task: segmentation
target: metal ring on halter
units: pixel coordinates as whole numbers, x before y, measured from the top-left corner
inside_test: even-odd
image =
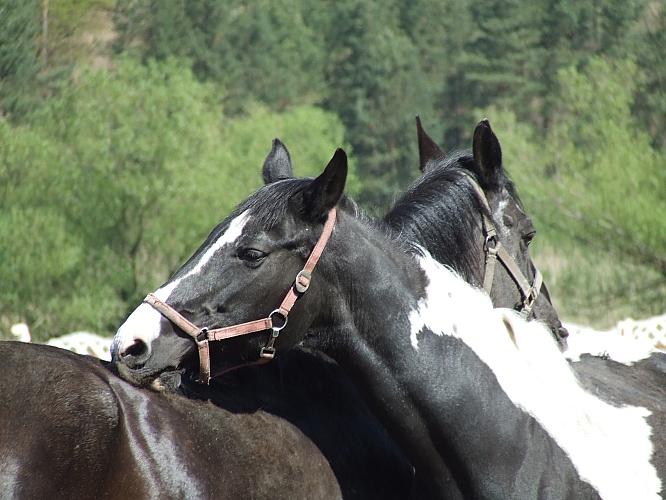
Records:
[[[208,340],[208,329],[207,327],[203,327],[195,338],[198,343],[201,342]]]
[[[260,358],[269,359],[273,359],[277,350],[274,347],[274,343],[279,335],[280,331],[286,327],[288,320],[288,316],[279,309],[274,309],[268,316],[271,320],[271,325],[273,321],[273,316],[278,315],[282,318],[283,322],[280,326],[271,326],[272,331],[268,341],[266,345],[260,349]]]
[[[275,332],[280,332],[281,330],[285,328],[288,322],[288,317],[282,312],[278,309],[274,309],[268,316],[271,320],[271,324],[273,325],[271,328],[275,334]],[[282,325],[276,326],[273,323],[273,316],[275,315],[279,315],[283,321]]]
[[[487,252],[492,253],[497,253],[500,243],[495,234],[490,234],[486,236],[484,243],[484,248]],[[492,241],[492,245],[490,244]]]

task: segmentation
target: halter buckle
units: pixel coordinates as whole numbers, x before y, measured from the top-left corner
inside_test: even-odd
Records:
[[[493,230],[493,233],[489,233],[486,237],[484,243],[484,250],[490,254],[497,254],[499,247],[499,242],[496,235]]]
[[[527,295],[524,300],[520,313],[526,320],[531,313],[535,303],[538,297],[538,291],[533,287],[531,287]]]
[[[276,349],[272,347],[265,346],[261,348],[260,353],[260,358],[263,358],[271,360],[275,357]]]
[[[297,275],[295,279],[295,286],[296,290],[300,293],[304,293],[309,287],[311,279],[311,272],[303,268]]]

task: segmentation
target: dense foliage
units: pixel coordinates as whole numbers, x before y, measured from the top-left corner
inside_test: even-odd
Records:
[[[302,0],[104,0],[22,1],[0,0],[0,260],[0,330],[18,320],[28,321],[38,338],[84,327],[110,334],[145,291],[154,288],[188,255],[219,218],[260,183],[259,168],[273,137],[280,136],[291,147],[300,174],[314,173],[337,146],[346,145],[353,153],[352,191],[370,211],[381,211],[417,173],[413,118],[416,113],[447,149],[467,147],[475,122],[487,114],[505,148],[505,160],[540,231],[533,248],[565,318],[608,323],[624,316],[662,312],[666,298],[666,184],[665,157],[666,77],[663,59],[666,7],[651,0],[598,0],[592,3],[569,0],[340,0],[331,4]]]
[[[294,160],[300,175],[312,175],[325,164],[331,151],[344,143],[344,130],[337,117],[317,108],[299,105],[279,114],[258,106],[247,116],[227,119],[220,104],[219,91],[214,85],[201,83],[177,60],[142,65],[131,59],[117,59],[114,71],[85,72],[17,127],[0,120],[0,143],[4,145],[0,161],[0,260],[0,301],[1,313],[11,319],[26,319],[36,332],[65,332],[77,327],[109,332],[148,289],[154,288],[190,254],[225,213],[261,183],[259,168],[275,134],[293,146]]]

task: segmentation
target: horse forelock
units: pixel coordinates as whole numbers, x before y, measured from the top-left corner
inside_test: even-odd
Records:
[[[454,337],[461,340],[485,366],[474,370],[480,377],[485,373],[496,378],[503,392],[518,409],[534,418],[544,430],[567,455],[581,478],[595,488],[603,498],[660,498],[662,483],[652,462],[654,433],[648,421],[651,412],[640,406],[616,407],[585,391],[578,381],[544,325],[535,321],[527,322],[513,311],[505,309],[493,309],[488,297],[479,290],[463,282],[459,276],[423,251],[418,260],[427,277],[426,295],[409,314],[411,327],[410,336],[412,347],[418,351],[420,338],[426,331],[441,337]]]

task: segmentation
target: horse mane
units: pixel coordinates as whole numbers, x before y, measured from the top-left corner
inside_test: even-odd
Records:
[[[486,211],[467,176],[473,177],[483,187],[476,163],[470,151],[457,151],[434,160],[435,165],[414,183],[395,203],[391,209],[384,217],[384,221],[392,231],[399,233],[402,237],[427,249],[435,259],[451,267],[467,281],[473,283],[480,279],[475,274],[474,256],[479,254],[480,229],[479,224],[479,214]]]
[[[474,258],[479,252],[479,214],[485,209],[467,176],[472,176],[483,189],[498,187],[485,185],[470,150],[464,150],[447,154],[433,160],[434,165],[409,188],[395,203],[389,212],[380,220],[368,216],[353,199],[343,195],[338,205],[341,210],[367,225],[384,233],[386,237],[408,251],[419,253],[418,247],[427,248],[434,258],[448,265],[470,283],[478,282]],[[252,212],[253,223],[269,230],[277,225],[285,216],[290,207],[288,200],[309,185],[311,178],[290,178],[280,180],[261,187],[233,210],[231,214],[214,228],[204,243],[190,259],[175,273],[175,277],[188,269],[191,263],[226,231],[231,220],[248,210]],[[503,172],[499,181],[520,204],[515,187],[509,178]]]

